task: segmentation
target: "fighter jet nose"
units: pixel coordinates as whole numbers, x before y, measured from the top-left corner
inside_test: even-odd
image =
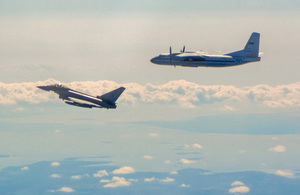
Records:
[[[47,86],[37,86],[37,88],[47,91],[49,91],[49,87]]]

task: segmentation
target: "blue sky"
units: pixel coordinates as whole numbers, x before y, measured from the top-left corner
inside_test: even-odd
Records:
[[[299,113],[300,99],[299,33],[300,3],[296,1],[195,1],[92,1],[1,1],[0,38],[0,143],[0,192],[10,194],[125,194],[155,193],[162,194],[293,194],[299,191],[300,133]],[[149,60],[160,53],[167,52],[170,44],[175,52],[185,45],[188,50],[200,50],[213,53],[227,53],[243,48],[250,35],[253,31],[261,33],[262,62],[229,68],[199,68],[165,67],[151,64]],[[39,90],[34,86],[53,83],[62,83],[73,89],[95,95],[99,95],[121,86],[127,87],[119,100],[117,110],[85,109],[66,105],[53,94]]]

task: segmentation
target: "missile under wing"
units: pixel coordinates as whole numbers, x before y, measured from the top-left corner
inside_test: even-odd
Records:
[[[77,91],[74,90],[60,84],[53,84],[55,85],[40,86],[36,86],[39,88],[46,91],[53,91],[53,92],[58,94],[60,99],[64,100],[65,103],[70,105],[77,106],[85,108],[94,108],[92,107],[101,108],[114,109],[117,107],[115,102],[116,102],[125,89],[124,87],[121,87],[100,96],[96,96],[96,97]]]
[[[172,48],[170,47],[169,53],[161,54],[151,59],[151,62],[155,64],[162,65],[182,66],[185,67],[224,67],[235,66],[244,64],[252,62],[256,62],[261,60],[261,57],[259,57],[259,50],[260,34],[256,32],[253,32],[245,46],[244,49],[237,51],[221,55],[215,55],[205,54],[202,52],[196,52],[186,51],[184,46],[180,53],[172,53]]]

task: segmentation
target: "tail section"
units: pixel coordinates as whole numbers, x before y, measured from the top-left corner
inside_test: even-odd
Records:
[[[243,50],[238,51],[227,54],[225,55],[229,55],[235,57],[242,57],[257,58],[259,54],[259,50],[260,34],[256,32],[253,32],[251,36],[248,41]]]
[[[103,96],[98,96],[98,98],[102,99],[102,100],[111,104],[115,104],[116,101],[123,92],[126,89],[123,87],[121,87],[112,91],[102,95]]]

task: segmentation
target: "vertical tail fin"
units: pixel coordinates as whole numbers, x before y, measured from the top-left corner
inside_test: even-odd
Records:
[[[254,58],[258,57],[259,52],[259,48],[260,34],[255,32],[253,32],[246,45],[245,46],[244,50],[247,54],[248,52],[248,57],[252,57]]]
[[[257,58],[259,54],[259,47],[260,37],[260,33],[254,32],[253,32],[250,37],[248,41],[243,50],[238,51],[226,54],[227,55],[233,56],[234,57],[238,57],[236,56],[242,57]]]
[[[126,89],[123,87],[121,87],[112,91],[102,95],[103,96],[98,96],[98,98],[99,98],[106,102],[113,104],[115,104],[116,101],[123,92]]]

